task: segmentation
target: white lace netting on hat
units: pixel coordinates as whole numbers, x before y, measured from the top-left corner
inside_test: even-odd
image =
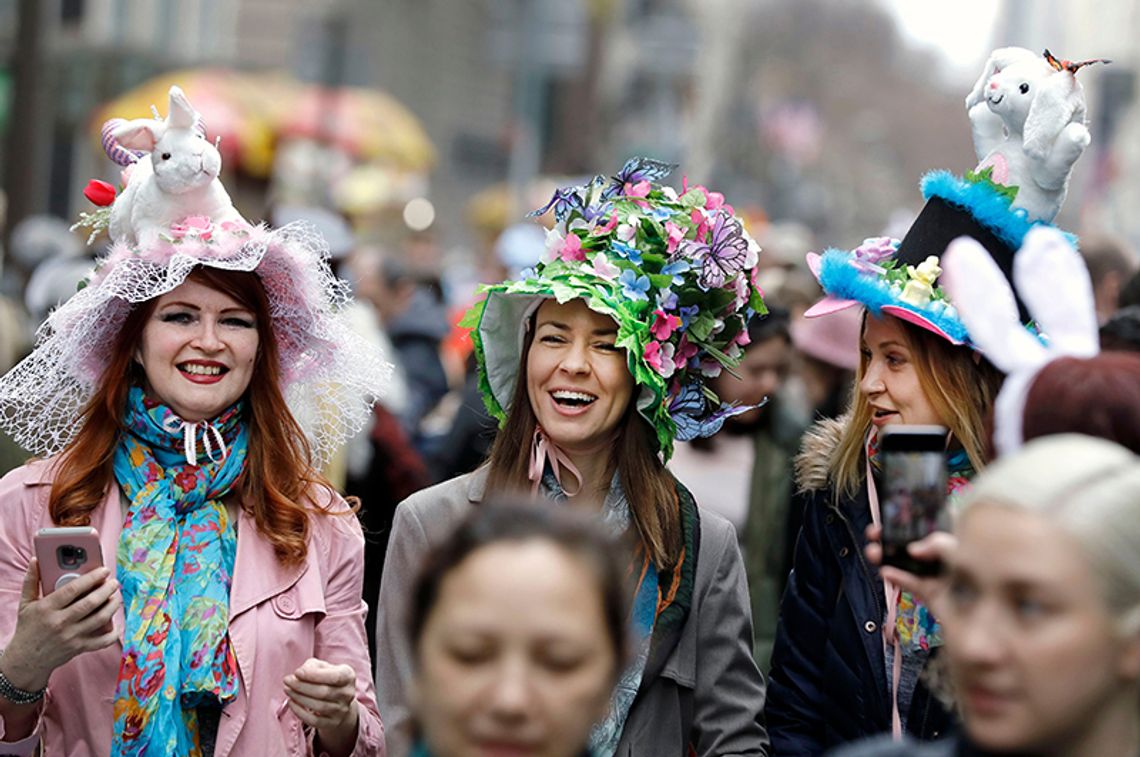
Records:
[[[323,467],[345,440],[360,430],[369,418],[373,401],[383,394],[393,368],[380,352],[352,330],[340,311],[350,298],[347,285],[331,274],[328,247],[313,225],[299,221],[275,230],[236,224],[195,229],[178,239],[169,236],[145,251],[136,251],[121,243],[113,245],[100,263],[92,282],[51,314],[38,330],[35,350],[0,380],[0,424],[23,448],[36,455],[49,456],[61,452],[80,428],[82,410],[96,389],[124,320],[134,305],[160,296],[178,287],[197,265],[257,273],[265,288],[279,352],[285,399],[312,446],[314,466]]]

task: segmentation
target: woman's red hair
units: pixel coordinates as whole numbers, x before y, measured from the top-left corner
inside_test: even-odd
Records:
[[[303,432],[289,410],[281,390],[279,357],[265,289],[255,273],[198,267],[189,278],[229,296],[254,312],[260,337],[252,380],[246,393],[249,448],[245,471],[235,486],[241,507],[253,517],[260,532],[272,545],[282,564],[297,564],[306,559],[309,509],[301,502],[313,486],[333,487],[311,466],[311,450]],[[113,454],[124,430],[123,419],[129,387],[142,382],[142,369],[134,359],[145,327],[157,304],[157,297],[138,306],[126,317],[96,391],[82,412],[80,430],[61,455],[49,500],[49,509],[53,522],[61,526],[89,525],[92,513],[103,500],[114,479]]]

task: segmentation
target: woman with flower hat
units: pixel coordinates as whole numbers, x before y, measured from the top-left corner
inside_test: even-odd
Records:
[[[27,449],[41,457],[0,480],[0,719],[0,751],[9,754],[127,755],[327,754],[382,755],[385,747],[370,676],[361,597],[363,538],[352,509],[317,472],[337,445],[362,424],[389,368],[336,314],[346,295],[327,267],[327,245],[303,223],[272,230],[241,221],[226,201],[205,216],[200,204],[203,188],[217,182],[209,146],[186,99],[173,87],[167,121],[117,124],[107,153],[122,157],[128,147],[156,151],[138,162],[110,217],[131,220],[130,233],[112,223],[112,245],[88,284],[45,322],[36,350],[0,381],[0,415],[7,430]],[[39,528],[93,526],[105,565],[64,584],[40,586],[51,567],[33,557]],[[158,161],[179,161],[178,149],[194,149],[200,170],[172,177]],[[155,172],[162,179],[145,207],[132,207]]]
[[[595,728],[590,744],[593,754],[758,755],[769,753],[761,715],[765,684],[751,657],[751,625],[746,581],[733,530],[724,519],[699,509],[687,490],[664,469],[674,441],[712,433],[730,416],[748,407],[721,407],[703,381],[739,361],[748,316],[765,308],[752,279],[759,250],[719,194],[685,184],[681,192],[656,184],[672,167],[635,158],[616,177],[558,191],[551,203],[556,219],[541,263],[518,280],[488,287],[486,298],[469,313],[486,403],[502,426],[485,467],[412,496],[397,510],[379,600],[377,685],[383,718],[400,740],[410,738],[405,691],[411,676],[402,599],[423,557],[488,493],[528,490],[558,505],[590,508],[629,544],[634,655],[612,695],[608,714]],[[544,714],[542,698],[530,697],[496,735],[497,742],[513,743],[525,737],[525,723]],[[493,655],[473,655],[472,666],[493,666]],[[471,703],[475,713],[493,698]]]

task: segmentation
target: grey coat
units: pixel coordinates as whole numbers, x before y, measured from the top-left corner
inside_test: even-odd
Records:
[[[691,742],[698,757],[729,756],[767,757],[770,745],[762,717],[765,695],[765,680],[753,661],[750,604],[743,564],[733,528],[722,516],[700,510],[700,537],[691,610],[660,675],[644,681],[627,719],[617,753],[621,757],[682,757]],[[377,605],[376,690],[390,757],[404,757],[409,750],[411,720],[404,697],[412,673],[406,618],[408,595],[422,558],[434,545],[438,545],[483,496],[487,470],[481,469],[414,494],[397,507]]]

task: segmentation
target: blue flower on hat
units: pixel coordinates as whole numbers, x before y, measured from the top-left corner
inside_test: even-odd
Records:
[[[636,265],[640,265],[642,261],[641,251],[637,248],[622,241],[615,240],[611,242],[611,249],[624,258]]]
[[[622,292],[625,297],[631,300],[640,301],[647,301],[650,284],[650,278],[646,275],[638,276],[634,270],[628,269],[623,271],[619,278],[619,282],[622,286]]]
[[[665,288],[659,292],[656,299],[657,307],[662,310],[668,311],[672,311],[676,309],[679,303],[679,299],[676,293],[672,292],[671,288]]]
[[[665,275],[673,276],[673,284],[679,286],[684,284],[685,279],[680,275],[691,270],[691,265],[689,261],[684,259],[679,259],[661,268],[660,274]]]

